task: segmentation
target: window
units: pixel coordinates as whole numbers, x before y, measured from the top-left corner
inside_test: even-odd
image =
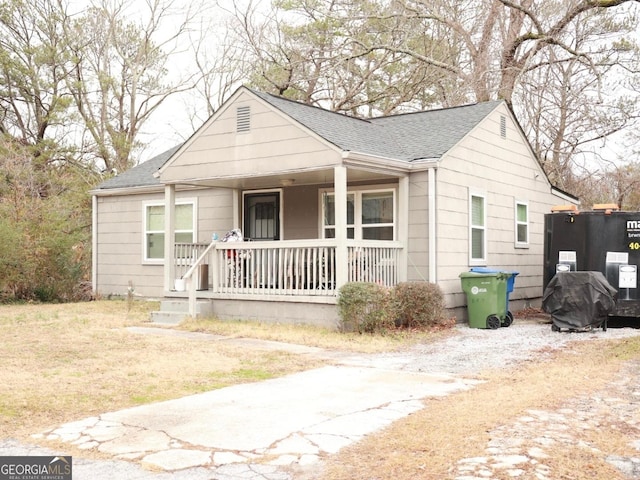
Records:
[[[484,262],[486,259],[486,201],[484,195],[474,194],[470,194],[470,204],[469,208],[470,212],[470,263],[476,263]]]
[[[323,205],[324,231],[324,238],[335,238],[335,194],[326,192],[323,195],[324,200]],[[351,239],[355,239],[355,195],[351,193],[347,195],[347,238]]]
[[[144,241],[144,257],[145,261],[154,260],[160,260],[164,259],[164,204],[158,203],[153,204],[146,204],[144,207],[145,224]],[[184,202],[176,204],[175,211],[175,243],[194,243],[195,231],[194,227],[195,223],[194,216],[196,210],[194,202]]]
[[[515,239],[516,247],[523,247],[528,246],[529,240],[529,226],[528,203],[516,201],[515,208]]]
[[[395,240],[395,195],[394,190],[356,190],[347,193],[347,238],[351,239],[380,240]],[[335,193],[326,191],[322,193],[323,229],[323,238],[335,238]]]
[[[362,238],[369,240],[394,240],[394,197],[392,191],[385,191],[381,192],[362,192],[361,200]]]

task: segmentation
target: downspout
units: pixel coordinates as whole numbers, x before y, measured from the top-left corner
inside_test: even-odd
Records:
[[[92,273],[92,288],[93,296],[96,297],[98,292],[97,284],[98,274],[97,270],[98,268],[98,245],[97,236],[98,214],[98,201],[96,195],[92,195],[92,259],[91,261],[92,265],[91,269]]]
[[[437,223],[436,214],[437,210],[436,205],[436,179],[437,167],[431,167],[427,170],[428,178],[428,259],[429,263],[428,272],[428,279],[430,283],[437,283]]]
[[[176,270],[175,267],[175,195],[176,189],[174,184],[165,185],[165,212],[164,219],[165,225],[164,263],[164,292],[173,290],[174,286]]]

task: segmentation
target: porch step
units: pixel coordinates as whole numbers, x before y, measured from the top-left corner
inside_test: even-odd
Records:
[[[161,301],[160,311],[151,312],[151,322],[166,325],[176,325],[180,323],[189,316],[188,311],[188,300],[178,299],[169,299]],[[196,303],[196,317],[200,317],[212,315],[213,311],[212,300],[198,300]]]

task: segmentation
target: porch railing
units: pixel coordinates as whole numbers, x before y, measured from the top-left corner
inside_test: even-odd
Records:
[[[336,242],[331,239],[265,242],[219,242],[209,245],[176,245],[176,273],[183,271],[190,297],[196,295],[195,276],[201,265],[208,265],[208,275],[211,280],[208,290],[214,293],[233,294],[297,296],[337,296],[337,268],[346,269],[346,281],[372,282],[391,287],[399,282],[399,263],[401,248],[399,242],[377,241],[347,241],[347,265],[336,265]]]
[[[177,279],[182,279],[190,268],[195,265],[198,259],[210,244],[204,243],[175,243],[175,274]],[[208,264],[208,259],[204,258],[204,264]]]
[[[399,256],[401,249],[397,246],[382,246],[380,242],[367,242],[348,246],[348,256],[349,260],[348,277],[348,282],[366,282],[377,283],[389,287],[395,286],[399,281]]]
[[[217,244],[214,254],[217,258],[213,263],[215,267],[213,283],[214,291],[222,293],[245,293],[283,295],[334,295],[336,286],[335,246],[328,242],[315,240],[310,242],[302,241],[224,243]]]

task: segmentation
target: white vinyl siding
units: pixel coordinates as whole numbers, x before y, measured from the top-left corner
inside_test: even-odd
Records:
[[[300,124],[261,101],[248,92],[241,92],[232,102],[221,107],[184,146],[180,155],[171,161],[161,172],[161,181],[170,183],[182,181],[186,178],[236,177],[248,177],[255,178],[265,175],[271,176],[280,172],[289,178],[290,172],[305,169],[331,169],[342,161],[341,154],[331,145],[320,137],[312,134]],[[238,106],[246,108],[238,112]]]
[[[145,227],[144,234],[144,261],[159,261],[164,259],[164,227],[165,209],[163,203],[146,203],[144,206],[144,223]],[[195,201],[177,203],[175,209],[175,243],[193,243],[195,236],[195,212],[196,214]]]
[[[516,201],[515,206],[515,244],[516,248],[523,248],[529,246],[529,207],[527,202]]]
[[[469,226],[470,230],[469,238],[470,242],[469,250],[470,254],[470,263],[473,265],[486,262],[487,241],[486,228],[487,223],[486,200],[484,195],[476,193],[470,193],[469,202],[470,222]]]

